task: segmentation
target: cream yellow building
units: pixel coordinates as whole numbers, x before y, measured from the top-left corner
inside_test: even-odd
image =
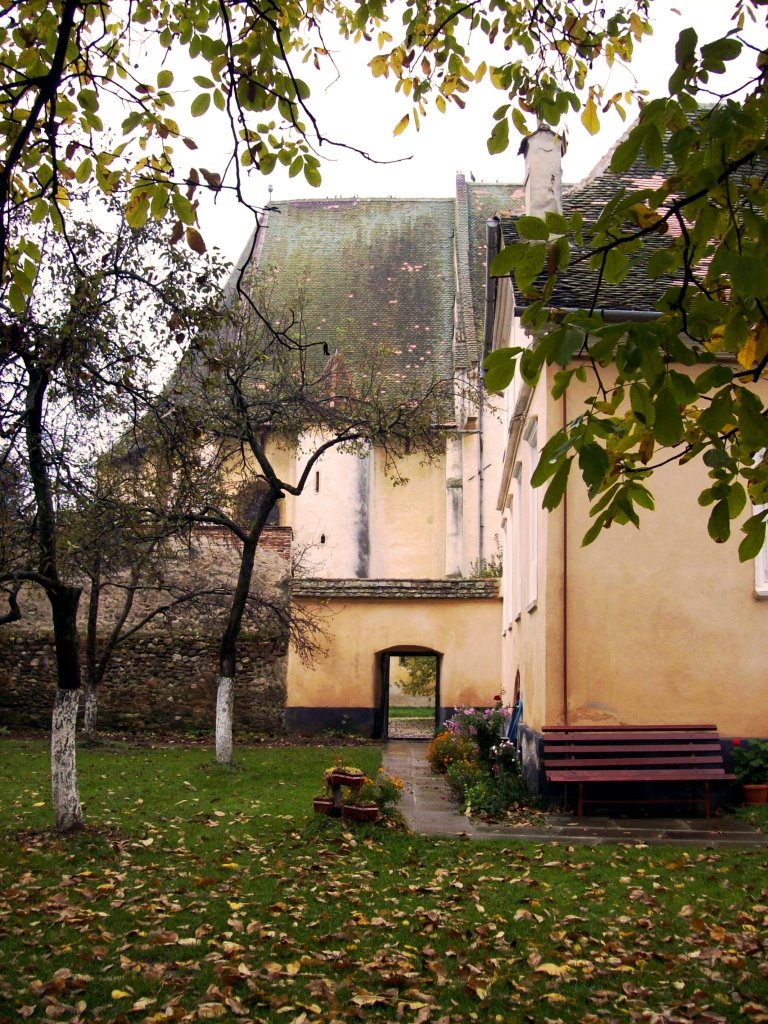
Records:
[[[519,691],[525,705],[520,738],[531,778],[536,780],[541,729],[545,725],[716,724],[723,738],[768,736],[768,676],[763,645],[768,618],[764,555],[755,565],[738,563],[738,539],[717,546],[707,535],[707,511],[696,501],[707,480],[705,467],[696,461],[656,471],[652,482],[657,511],[642,514],[641,528],[613,526],[585,548],[581,542],[592,522],[581,476],[572,472],[563,503],[551,514],[541,510],[541,494],[530,482],[541,448],[553,432],[580,413],[587,396],[594,393],[594,381],[574,382],[561,400],[551,396],[555,369],[549,368],[533,390],[516,378],[505,393],[505,452],[497,503],[504,553],[501,673],[507,699]],[[544,130],[531,137],[526,150],[526,211],[542,217],[545,211],[598,210],[620,186],[641,187],[606,171],[604,162],[590,179],[564,192],[561,185],[559,140]],[[488,349],[531,344],[519,320],[526,301],[517,296],[509,279],[498,282],[487,330]],[[615,288],[605,318],[649,318],[655,300],[647,283],[632,280]],[[513,236],[515,219],[503,215],[495,221],[490,250]],[[583,305],[584,296],[567,294],[567,284],[554,303],[561,307]],[[634,167],[632,175],[653,174]]]

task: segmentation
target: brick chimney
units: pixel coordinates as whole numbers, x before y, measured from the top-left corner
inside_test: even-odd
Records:
[[[561,138],[545,127],[541,127],[523,140],[519,152],[524,155],[525,165],[525,194],[526,214],[542,218],[548,212],[562,213],[562,166],[563,144]]]

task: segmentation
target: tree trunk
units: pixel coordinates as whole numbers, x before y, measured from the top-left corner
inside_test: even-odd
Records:
[[[78,587],[58,586],[47,591],[52,613],[57,665],[58,685],[53,714],[51,740],[51,772],[52,798],[56,827],[61,831],[68,831],[82,827],[83,819],[78,790],[76,767],[76,726],[81,680],[78,636],[76,616],[81,591]]]
[[[217,681],[216,731],[216,756],[218,763],[231,764],[233,747],[232,732],[232,725],[236,668],[236,648],[249,592],[260,528],[254,532],[244,544],[236,587],[233,595],[228,622],[222,637],[219,654],[219,673]]]
[[[234,694],[234,677],[219,675],[217,679],[216,721],[215,726],[216,758],[219,763],[230,764],[232,760],[233,746],[233,716]]]
[[[97,687],[90,681],[86,684],[85,693],[83,724],[83,731],[85,738],[91,742],[95,742],[97,735],[98,701],[98,692]]]
[[[52,800],[56,825],[59,831],[70,831],[83,827],[83,818],[77,784],[75,736],[78,707],[79,690],[58,688],[54,705],[51,736],[51,770]]]

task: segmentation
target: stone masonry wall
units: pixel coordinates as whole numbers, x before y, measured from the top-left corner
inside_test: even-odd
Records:
[[[223,608],[183,606],[161,617],[117,646],[99,691],[99,729],[109,730],[213,733],[215,718],[215,683]],[[55,658],[49,608],[41,591],[32,589],[22,593],[23,620],[0,628],[0,728],[49,728],[56,686]],[[234,732],[282,732],[286,693],[286,637],[247,632],[247,626],[238,643]],[[273,596],[285,588],[290,572],[290,528],[273,528],[262,535],[254,577],[257,587]],[[192,555],[196,576],[203,572],[216,585],[231,586],[237,573],[238,551],[229,536],[207,530]],[[105,623],[109,625],[114,596],[105,599]],[[83,638],[86,595],[80,606],[81,646]],[[136,602],[136,615],[148,607],[148,598]]]
[[[213,733],[215,721],[215,680],[217,664],[217,640],[213,638],[138,634],[118,648],[99,693],[99,728],[109,731]],[[56,686],[55,659],[52,636],[0,635],[0,724],[12,728],[49,728]],[[285,698],[285,645],[271,645],[253,637],[244,637],[240,639],[235,698],[235,732],[282,732]]]

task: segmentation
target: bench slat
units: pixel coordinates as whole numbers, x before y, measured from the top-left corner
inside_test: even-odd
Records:
[[[682,742],[687,741],[697,743],[711,741],[719,737],[717,732],[707,730],[702,732],[684,730],[657,732],[639,729],[631,732],[626,731],[614,733],[593,731],[580,733],[566,732],[552,733],[548,732],[544,734],[544,743],[563,742],[569,742],[580,743],[589,741],[600,742]]]
[[[574,756],[579,756],[583,753],[617,754],[638,752],[657,753],[689,753],[693,755],[700,752],[722,757],[720,743],[711,743],[691,745],[660,743],[651,745],[629,744],[623,742],[599,744],[586,743],[582,745],[570,743],[556,744],[545,741],[544,746],[545,756],[563,756],[567,754]]]
[[[681,730],[688,731],[707,731],[718,732],[717,726],[712,724],[676,724],[674,725],[622,725],[618,726],[584,725],[552,726],[544,726],[542,731],[546,733],[571,732],[575,733],[592,732],[618,733],[640,731],[650,731],[658,733]]]
[[[547,765],[551,767],[566,770],[587,767],[599,767],[609,769],[616,767],[627,766],[647,767],[652,770],[657,766],[666,766],[675,765],[696,767],[701,766],[722,766],[722,758],[712,755],[693,755],[683,756],[670,755],[661,757],[640,756],[611,758],[581,757],[577,759],[561,758],[560,756],[547,758]]]
[[[656,781],[687,781],[732,779],[736,777],[722,769],[658,770],[651,772],[629,769],[617,769],[609,775],[591,770],[577,770],[566,772],[556,770],[547,772],[547,777],[550,781],[567,782],[577,782],[598,781],[602,782],[641,781],[651,782]]]

